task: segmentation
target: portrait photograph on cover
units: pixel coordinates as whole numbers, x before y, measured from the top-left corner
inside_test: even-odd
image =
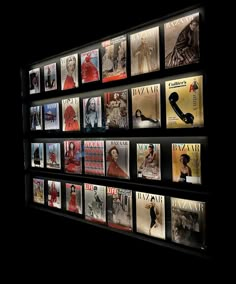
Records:
[[[34,107],[30,107],[30,130],[41,130],[43,129],[42,112],[42,106],[32,106]]]
[[[154,85],[149,85],[135,88],[131,88],[132,106],[132,116],[133,128],[161,128],[161,121],[160,88],[160,84],[156,84]]]
[[[102,56],[102,81],[103,83],[122,79],[127,78],[127,72],[126,68],[127,64],[127,44],[126,35],[123,35],[118,37],[102,42],[102,46],[101,50]]]
[[[65,131],[80,131],[80,98],[78,97],[74,97],[76,98],[72,98],[64,99],[62,101],[62,130]]]
[[[78,79],[78,56],[77,54],[73,54],[68,56],[67,56],[60,59],[61,73],[61,90],[64,90],[76,88],[79,86]]]
[[[153,237],[157,238],[166,239],[165,224],[165,196],[148,193],[140,192],[136,191],[136,220],[137,232]]]
[[[181,244],[192,247],[204,249],[206,248],[206,203],[204,202],[184,199],[176,198],[171,197],[171,235],[172,241],[176,243]]]
[[[33,178],[33,202],[41,204],[45,204],[44,193],[44,180],[42,179]]]
[[[57,67],[56,63],[54,63],[44,66],[44,86],[45,92],[58,89],[57,88]]]
[[[196,13],[189,15],[174,20],[164,24],[165,51],[165,69],[170,68],[197,63],[199,63],[200,59],[199,34],[199,13]]]
[[[29,93],[31,94],[35,94],[40,93],[40,68],[36,68],[29,71]]]
[[[130,34],[130,46],[131,68],[131,76],[132,76],[158,71],[160,68],[159,34],[159,33],[159,26],[144,30],[139,32]]]
[[[48,205],[49,207],[53,207],[61,209],[61,182],[57,181],[48,180]]]
[[[91,222],[102,223],[104,224],[106,221],[106,186],[96,185],[94,184],[84,183],[85,203],[85,219],[91,221]]]
[[[129,140],[106,140],[106,176],[111,177],[113,177],[125,179],[129,179],[130,177],[130,161],[129,152],[130,144]]]
[[[82,188],[83,188],[81,184],[75,184],[67,183],[65,184],[66,190],[66,210],[74,213],[81,214],[82,214],[83,210],[82,205]]]
[[[82,83],[87,83],[96,81],[100,80],[99,61],[99,49],[95,49],[90,51],[82,53],[81,56],[81,71]]]

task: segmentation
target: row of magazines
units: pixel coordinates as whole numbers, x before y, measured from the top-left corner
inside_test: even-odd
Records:
[[[58,102],[32,106],[30,108],[30,130],[59,130],[62,124],[62,131],[80,131],[82,127],[86,131],[95,131],[111,129],[130,129],[130,120],[132,123],[132,128],[136,129],[141,128],[161,128],[161,83],[131,88],[130,93],[128,89],[110,92],[105,92],[104,95],[84,97],[87,94],[80,94],[80,97],[69,97]],[[203,75],[196,75],[196,76],[181,78],[165,82],[166,103],[166,124],[167,128],[183,128],[204,127],[203,102]],[[132,110],[130,116],[129,107],[129,102],[130,98]],[[61,112],[62,122],[60,120],[60,104],[61,106]]]
[[[71,212],[88,221],[106,225],[116,229],[144,234],[148,236],[165,240],[170,238],[174,242],[188,246],[204,249],[206,248],[206,231],[205,227],[206,221],[206,202],[183,199],[143,192],[135,192],[131,190],[86,183],[67,183],[55,180],[46,180],[38,177],[32,179],[33,187],[33,202],[41,204],[45,206],[58,208],[64,211]],[[172,225],[168,228],[169,224]]]
[[[62,143],[31,143],[31,167],[38,168],[43,168],[59,170],[63,168],[66,173],[91,175],[112,177],[124,179],[130,179],[130,140],[85,140],[67,140]],[[172,180],[175,182],[180,182],[197,184],[201,184],[201,143],[172,143],[170,149],[172,156]],[[157,143],[135,143],[136,153],[136,177],[139,178],[154,180],[161,180],[161,144]],[[63,146],[63,161],[61,158],[61,146]],[[131,162],[134,166],[134,161]]]
[[[125,34],[118,37],[107,40],[97,44],[97,48],[91,47],[86,50],[82,49],[79,53],[73,53],[61,58],[53,58],[48,65],[36,65],[34,69],[29,70],[29,93],[34,94],[42,92],[42,83],[46,92],[59,89],[59,84],[62,91],[79,87],[79,72],[81,77],[81,83],[83,84],[102,80],[103,83],[127,78],[127,35]],[[164,53],[165,69],[199,63],[200,59],[199,36],[199,12],[190,12],[164,24],[164,41],[165,49]],[[131,32],[129,36],[130,50],[129,49],[131,76],[148,73],[160,70],[160,38],[159,25],[153,25],[148,28],[143,28],[138,31]],[[60,79],[57,74],[60,67]],[[43,80],[41,80],[40,71],[41,69]],[[102,72],[100,76],[100,64]]]

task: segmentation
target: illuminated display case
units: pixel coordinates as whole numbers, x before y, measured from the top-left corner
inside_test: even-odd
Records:
[[[207,111],[207,76],[204,60],[206,54],[204,34],[206,28],[205,9],[202,5],[175,12],[175,13],[107,37],[95,42],[44,59],[22,68],[22,96],[24,164],[26,203],[27,207],[70,218],[79,222],[147,241],[163,247],[167,247],[207,258],[209,254],[208,220],[209,187],[208,174],[208,123],[206,115]]]

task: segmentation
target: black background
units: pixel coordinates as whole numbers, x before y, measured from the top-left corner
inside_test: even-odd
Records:
[[[22,147],[22,140],[23,136],[21,128],[22,120],[20,90],[20,67],[41,59],[122,31],[135,26],[199,3],[199,1],[170,1],[156,2],[154,8],[152,3],[143,2],[142,7],[139,3],[128,9],[123,2],[98,2],[94,4],[77,2],[77,7],[68,3],[58,11],[53,4],[48,4],[44,7],[37,2],[22,10],[14,20],[14,26],[7,31],[6,42],[10,42],[8,51],[11,53],[7,59],[11,62],[9,73],[11,77],[7,90],[11,89],[11,100],[14,115],[9,118],[9,122],[13,127],[9,139],[15,143],[16,159],[14,166],[20,175],[17,190],[14,194],[12,208],[15,217],[9,224],[16,238],[13,253],[20,259],[23,254],[27,261],[26,267],[33,265],[42,265],[46,271],[51,264],[55,269],[55,274],[60,275],[60,267],[69,273],[77,271],[78,281],[84,272],[84,267],[91,271],[87,277],[97,277],[101,280],[106,277],[106,270],[113,271],[119,275],[121,281],[125,281],[125,277],[121,275],[127,273],[134,276],[141,272],[148,281],[157,281],[165,273],[160,269],[165,268],[179,272],[175,276],[185,279],[185,275],[191,272],[194,279],[204,272],[209,272],[211,262],[158,246],[139,240],[84,224],[80,224],[68,219],[24,208],[23,152]],[[38,260],[43,257],[44,265]],[[131,269],[131,263],[135,267]],[[171,276],[166,274],[167,279]]]

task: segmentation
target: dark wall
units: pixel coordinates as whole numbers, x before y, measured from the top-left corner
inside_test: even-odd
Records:
[[[163,1],[155,3],[155,8],[151,2],[140,4],[130,5],[127,7],[126,3],[111,1],[107,4],[100,1],[90,4],[80,1],[77,8],[71,5],[69,9],[61,7],[61,9],[56,8],[50,3],[47,9],[41,6],[31,12],[25,11],[23,16],[20,21],[20,33],[22,37],[23,46],[20,58],[21,64],[38,60],[57,53],[88,43],[119,32],[154,19],[158,18],[199,3],[199,0],[182,0],[178,1]]]
[[[125,5],[118,2],[110,2],[110,7],[100,1],[96,4],[89,5],[78,3],[79,8],[67,7],[58,12],[50,4],[46,7],[23,12],[19,17],[19,25],[15,31],[21,35],[20,45],[16,52],[17,63],[14,71],[15,85],[14,110],[17,115],[15,134],[17,138],[17,167],[23,177],[23,156],[21,144],[23,138],[21,129],[20,88],[19,68],[24,65],[81,45],[121,31],[143,23],[177,11],[200,2],[198,1],[162,1],[157,9],[144,2],[142,6],[135,5],[134,10],[127,9]],[[63,259],[62,254],[67,255],[66,260],[77,256],[78,265],[83,266],[87,263],[97,266],[111,269],[113,265],[120,266],[119,271],[124,267],[130,272],[137,273],[138,269],[142,269],[147,278],[154,279],[152,273],[156,273],[161,267],[180,268],[184,265],[184,270],[191,268],[201,271],[209,269],[209,262],[168,249],[159,247],[150,243],[121,235],[101,229],[97,229],[90,225],[80,223],[43,212],[39,212],[26,209],[24,212],[21,232],[23,252],[28,260],[37,258],[38,255],[45,257],[46,263],[51,258],[56,259]],[[24,206],[24,190],[23,179],[21,179],[19,191],[17,193],[17,206]],[[136,269],[129,268],[131,263],[135,264]],[[98,13],[97,4],[102,8]],[[103,9],[105,5],[107,10]]]

